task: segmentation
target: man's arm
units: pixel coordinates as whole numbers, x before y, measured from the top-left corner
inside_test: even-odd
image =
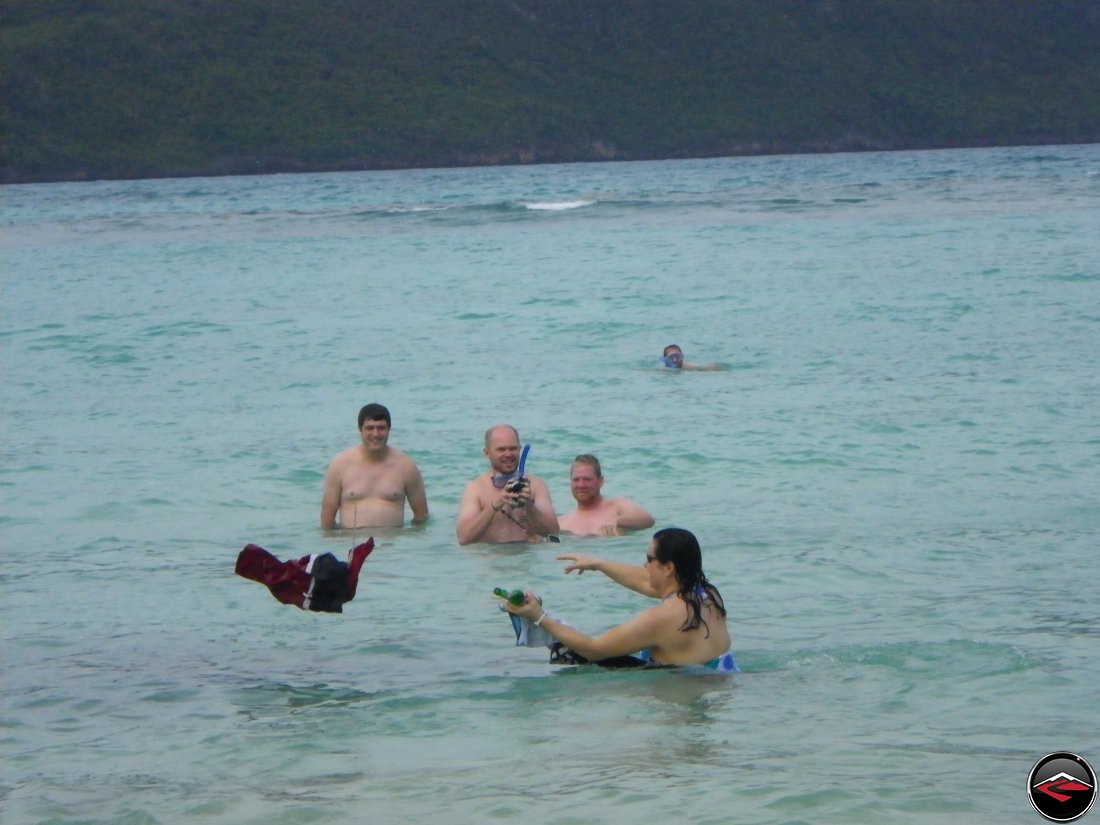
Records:
[[[654,525],[655,519],[650,513],[629,499],[623,498],[617,501],[617,524],[620,528],[632,530],[649,528]]]
[[[324,479],[320,518],[320,526],[324,529],[331,529],[336,527],[336,517],[338,513],[342,494],[342,486],[336,459],[329,466]]]
[[[721,371],[724,369],[722,365],[717,363],[699,364],[689,364],[685,362],[682,365],[682,369],[686,370],[703,371]]]
[[[463,493],[456,525],[456,537],[459,545],[467,545],[481,540],[493,519],[498,514],[497,503],[483,508],[478,495],[476,480],[467,485]]]
[[[410,460],[411,468],[406,486],[406,495],[413,515],[412,522],[417,523],[425,521],[429,518],[429,511],[425,486],[421,475],[416,465]]]

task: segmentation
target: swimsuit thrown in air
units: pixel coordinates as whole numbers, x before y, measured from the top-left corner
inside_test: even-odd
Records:
[[[341,606],[355,597],[361,566],[374,548],[374,539],[370,539],[350,550],[348,563],[338,560],[332,553],[314,554],[295,560],[281,561],[263,548],[249,543],[238,555],[235,572],[244,578],[264,584],[279,602],[294,605],[304,610],[319,612],[343,613]]]

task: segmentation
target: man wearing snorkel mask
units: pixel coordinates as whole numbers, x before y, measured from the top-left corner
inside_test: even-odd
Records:
[[[684,361],[684,357],[680,347],[674,343],[665,347],[662,356],[661,361],[665,367],[678,370],[717,371],[722,370],[722,366],[716,363],[706,364],[692,364]]]
[[[513,426],[501,424],[490,428],[485,435],[484,453],[490,464],[489,471],[469,482],[462,495],[456,526],[456,536],[460,546],[477,542],[498,543],[537,541],[542,537],[552,537],[555,541],[559,526],[547,486],[542,479],[523,473],[523,466],[527,448],[521,449],[517,430]]]

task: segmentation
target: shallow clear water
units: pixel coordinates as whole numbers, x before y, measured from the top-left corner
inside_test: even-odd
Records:
[[[1037,822],[1024,789],[1038,758],[1065,748],[1100,763],[1096,684],[1100,678],[1100,426],[1100,146],[1087,146],[71,184],[3,188],[2,380],[3,822],[17,823],[293,823],[426,822],[653,823],[673,817],[704,823]],[[512,422],[532,445],[529,469],[547,479],[559,511],[569,509],[568,462],[581,451],[601,457],[610,495],[627,495],[700,537],[708,574],[726,596],[741,674],[734,678],[550,668],[541,652],[516,648],[490,589],[530,585],[568,621],[594,632],[624,620],[644,604],[599,576],[564,577],[554,551],[576,549],[640,563],[646,535],[521,547],[455,546],[452,525],[463,483],[483,470],[480,437],[496,421]],[[358,595],[341,616],[298,612],[232,573],[238,549],[252,541],[285,558],[346,548],[361,538],[317,530],[321,477],[331,455],[356,441],[355,413],[366,401],[382,401],[395,415],[391,443],[412,454],[425,476],[433,515],[426,527],[379,531]],[[691,360],[723,362],[724,372],[675,374],[656,368],[662,346],[675,341]]]

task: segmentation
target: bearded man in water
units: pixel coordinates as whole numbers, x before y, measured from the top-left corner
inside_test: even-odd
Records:
[[[629,499],[625,498],[608,499],[601,496],[604,479],[599,461],[593,454],[583,454],[576,457],[571,465],[570,484],[571,492],[578,505],[573,513],[560,517],[559,523],[562,530],[577,535],[616,536],[622,535],[624,530],[644,529],[654,525],[654,518],[650,513]]]

